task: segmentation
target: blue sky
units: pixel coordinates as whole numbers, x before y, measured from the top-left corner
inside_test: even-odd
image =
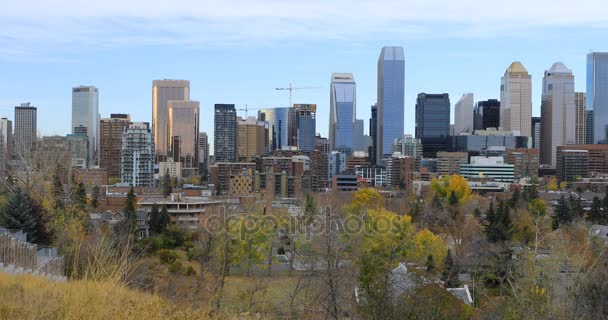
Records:
[[[468,0],[454,1],[331,1],[224,1],[108,0],[98,3],[58,0],[38,1],[22,0],[4,4],[0,17],[0,115],[12,118],[14,106],[22,102],[30,102],[39,108],[39,132],[44,135],[68,133],[71,119],[71,86],[96,85],[100,91],[100,112],[104,118],[111,113],[130,113],[135,121],[151,121],[151,80],[163,78],[191,80],[191,98],[201,102],[201,130],[213,134],[212,109],[214,103],[233,103],[250,109],[288,106],[288,93],[273,90],[292,83],[296,86],[317,86],[321,88],[294,92],[294,103],[316,103],[318,107],[317,131],[326,136],[328,129],[329,80],[332,72],[352,72],[357,82],[357,116],[368,124],[369,108],[376,100],[376,72],[378,56],[383,45],[404,46],[406,60],[405,133],[414,133],[414,102],[418,93],[449,93],[453,106],[464,92],[474,92],[475,100],[499,98],[500,77],[512,61],[519,59],[533,76],[533,115],[539,115],[542,73],[557,61],[561,61],[574,71],[577,91],[585,91],[585,58],[589,50],[608,51],[608,4],[598,0],[565,1],[561,0],[511,1],[507,7],[487,1]]]

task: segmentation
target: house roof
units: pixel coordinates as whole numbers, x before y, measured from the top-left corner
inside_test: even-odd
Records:
[[[468,285],[464,285],[464,287],[462,288],[447,288],[446,290],[456,297],[461,300],[466,304],[469,305],[473,304],[473,300],[471,294],[469,290]]]

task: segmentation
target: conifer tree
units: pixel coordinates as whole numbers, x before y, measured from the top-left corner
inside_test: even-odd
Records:
[[[136,199],[135,193],[133,187],[131,187],[127,195],[126,201],[126,205],[124,210],[125,216],[126,219],[129,227],[130,232],[135,232],[137,226],[137,222],[135,202],[135,197]]]
[[[170,175],[168,170],[166,170],[163,177],[162,183],[163,193],[165,197],[169,196],[171,194],[172,190],[172,184]]]
[[[40,205],[18,186],[10,196],[0,215],[0,220],[3,226],[8,229],[14,229],[21,230],[27,234],[27,240],[32,243],[47,244],[50,240],[50,235],[48,231],[44,214]]]
[[[161,226],[160,228],[161,222],[161,218],[159,209],[157,204],[155,202],[152,206],[150,213],[149,220],[149,227],[152,232],[158,235],[161,231]]]
[[[93,188],[91,202],[91,206],[96,209],[99,205],[100,189],[98,185],[95,185]]]

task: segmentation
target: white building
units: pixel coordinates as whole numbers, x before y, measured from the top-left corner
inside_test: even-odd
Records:
[[[509,66],[501,80],[500,95],[501,93],[500,106],[500,125],[504,130],[520,132],[522,136],[531,136],[532,99],[531,94],[531,77],[525,68],[519,61],[515,61]]]
[[[129,125],[123,134],[121,150],[121,183],[127,184],[133,186],[154,186],[154,151],[153,134],[148,123],[143,123],[133,123]]]
[[[488,179],[500,182],[514,182],[514,165],[505,163],[503,157],[494,157],[472,156],[469,164],[460,164],[460,175],[467,179]]]
[[[454,132],[457,136],[462,133],[472,133],[474,129],[474,97],[473,93],[464,93],[455,106],[455,115]]]
[[[178,181],[182,179],[182,163],[180,162],[175,162],[173,158],[168,158],[167,161],[161,162],[159,162],[159,178],[161,181],[167,172],[172,179],[177,179]]]

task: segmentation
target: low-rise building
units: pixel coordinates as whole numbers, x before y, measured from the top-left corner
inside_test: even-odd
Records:
[[[505,163],[503,157],[489,157],[473,156],[471,159],[469,164],[461,164],[460,169],[460,175],[467,179],[487,179],[502,182],[514,182],[514,165]]]
[[[530,177],[538,177],[539,163],[539,149],[529,149],[521,148],[519,149],[507,149],[506,163],[514,165],[514,174],[516,179]]]
[[[468,152],[437,152],[437,172],[440,176],[444,176],[451,175],[459,173],[461,164],[468,164]]]
[[[223,202],[219,200],[211,200],[206,197],[192,197],[184,196],[179,193],[173,193],[167,198],[160,196],[144,196],[138,202],[139,210],[149,213],[155,203],[159,208],[166,207],[171,217],[171,223],[189,229],[197,229],[207,225],[207,220],[211,214],[219,213],[219,207],[223,205]]]
[[[557,148],[556,161],[557,162],[556,169],[558,178],[564,181],[573,181],[579,178],[585,178],[589,176],[589,150],[575,149],[569,149],[569,148],[561,146]]]

